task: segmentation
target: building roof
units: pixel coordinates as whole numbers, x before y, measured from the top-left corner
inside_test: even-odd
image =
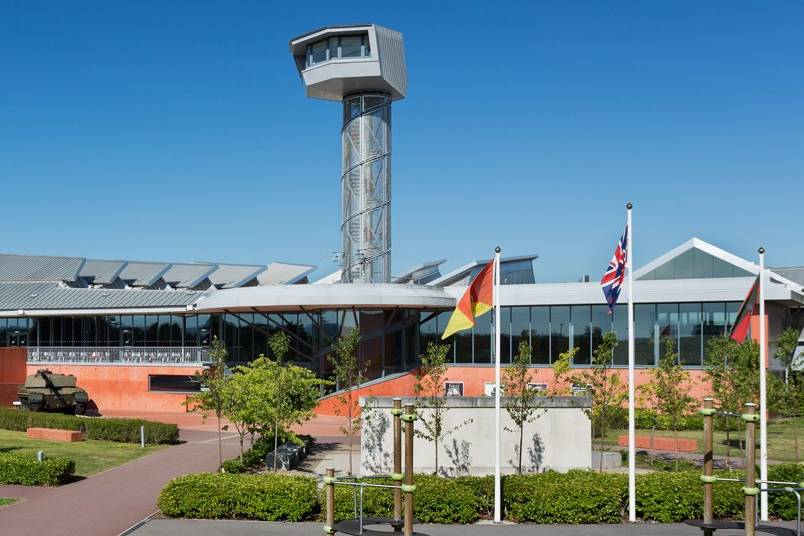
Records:
[[[423,279],[432,278],[428,280],[432,280],[437,278],[441,275],[438,269],[440,265],[448,260],[445,258],[436,260],[423,262],[405,271],[400,275],[393,279],[393,283],[402,284],[411,282],[420,283],[426,283],[429,281],[422,281]]]
[[[483,259],[470,262],[428,283],[429,286],[438,286],[445,287],[462,283],[470,276],[473,270],[490,262],[490,259]],[[506,264],[521,262],[533,261],[539,257],[537,254],[526,255],[500,258],[501,265]]]
[[[171,264],[159,262],[131,261],[127,261],[126,265],[120,273],[119,277],[127,282],[131,280],[131,285],[137,287],[148,287],[153,285],[170,269]]]
[[[86,260],[79,273],[82,278],[91,278],[93,284],[107,285],[111,284],[118,278],[120,273],[126,265],[126,261],[104,260]]]
[[[170,268],[160,277],[168,284],[175,288],[192,288],[204,281],[214,271],[219,267],[215,264],[189,263],[174,263],[170,265]]]
[[[260,285],[271,285],[294,284],[306,280],[305,278],[316,269],[316,266],[276,262],[267,265],[267,269],[259,274],[257,278]]]
[[[775,273],[800,285],[804,286],[804,267],[781,267],[779,268],[771,268],[770,270]]]
[[[189,305],[196,303],[203,295],[199,292],[177,291],[151,291],[128,289],[71,288],[58,283],[46,282],[0,282],[0,311],[16,311],[23,310],[27,315],[34,311],[83,310],[161,308],[185,309]]]
[[[266,266],[262,265],[219,264],[216,270],[210,273],[208,276],[213,285],[219,288],[229,289],[238,287],[257,277],[261,273],[266,270]]]
[[[0,254],[0,281],[61,281],[72,282],[77,280],[85,259],[78,257],[69,257],[7,254]]]
[[[694,237],[634,271],[633,276],[635,280],[646,279],[685,279],[702,278],[741,277],[759,274],[759,266],[700,239]]]
[[[310,284],[317,285],[321,285],[334,284],[340,282],[342,275],[342,271],[343,270],[339,269],[314,281]]]

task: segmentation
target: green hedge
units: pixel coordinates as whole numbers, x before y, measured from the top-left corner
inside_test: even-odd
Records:
[[[618,523],[622,520],[623,507],[627,493],[627,478],[620,474],[600,474],[588,471],[574,470],[564,474],[551,472],[539,474],[505,477],[503,485],[503,499],[507,516],[513,520],[523,522],[575,524],[598,523]]]
[[[268,454],[273,451],[274,447],[273,433],[269,433],[257,439],[251,447],[245,451],[241,461],[240,456],[224,461],[222,465],[224,472],[229,473],[245,473],[252,469],[264,467],[265,459]],[[299,445],[303,445],[305,441],[311,446],[313,438],[306,435],[298,436],[292,432],[280,430],[278,445],[289,442]]]
[[[771,514],[786,519],[795,519],[797,512],[797,502],[794,494],[787,492],[783,493],[769,493],[769,510]],[[787,464],[771,465],[768,469],[768,480],[804,483],[804,465],[800,464],[789,463]],[[771,487],[785,487],[783,486],[768,486]]]
[[[147,444],[169,444],[178,442],[178,425],[148,421],[139,419],[125,419],[86,417],[80,417],[57,413],[35,412],[5,408],[0,408],[0,429],[23,431],[30,427],[50,428],[83,431],[86,438],[119,442],[140,443],[140,427],[145,425],[145,438]]]
[[[183,476],[173,480],[161,491],[157,504],[164,514],[171,517],[215,519],[247,519],[277,521],[299,521],[313,518],[318,512],[316,482],[313,478],[273,474],[255,475],[237,475],[222,473],[202,473]]]
[[[277,475],[216,475],[200,474],[177,479],[161,492],[160,507],[166,515],[176,517],[272,519],[308,519],[317,511],[324,513],[324,488],[315,491],[315,481],[308,478]],[[601,474],[589,471],[576,470],[565,473],[552,472],[504,477],[502,482],[503,502],[506,518],[516,521],[555,524],[620,523],[627,506],[627,477],[622,474]],[[453,479],[416,474],[415,517],[423,523],[471,523],[493,515],[493,477],[462,477]],[[702,517],[703,491],[699,470],[675,473],[663,472],[637,475],[637,514],[645,521],[675,522]],[[740,483],[716,482],[713,507],[715,518],[741,519],[743,515],[744,499]],[[370,517],[391,517],[393,513],[393,494],[390,489],[364,488],[363,514]],[[354,487],[336,486],[335,520],[354,518]],[[770,510],[771,516],[795,519],[795,500],[791,494],[771,496]],[[804,466],[788,464],[773,466],[769,471],[770,479],[790,481],[804,480]],[[292,487],[286,492],[277,483],[290,478],[301,492]],[[744,477],[740,472],[716,472],[736,478]],[[392,484],[391,480],[371,479],[372,483]],[[304,486],[312,486],[312,496]]]
[[[75,465],[73,461],[65,457],[55,456],[46,458],[41,462],[37,461],[36,456],[32,454],[10,453],[0,453],[0,485],[57,486],[66,483],[74,473]]]

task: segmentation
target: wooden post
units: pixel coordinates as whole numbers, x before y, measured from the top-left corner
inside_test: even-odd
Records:
[[[405,422],[405,478],[402,490],[405,494],[404,525],[404,536],[412,536],[413,532],[413,492],[415,489],[413,482],[413,467],[414,459],[413,455],[414,433],[414,422],[416,419],[415,408],[413,404],[405,404],[405,414],[403,418]]]
[[[396,532],[401,528],[402,512],[402,492],[400,486],[402,482],[402,432],[401,427],[402,401],[398,397],[393,400],[393,407],[392,411],[393,419],[393,442],[394,446],[393,457],[393,471],[392,478],[396,486],[394,490],[394,514],[393,519],[395,523],[394,528]]]
[[[713,521],[713,483],[712,479],[713,473],[713,413],[714,415],[713,400],[710,396],[703,399],[703,409],[701,412],[703,416],[704,438],[704,463],[703,467],[704,497],[703,522],[710,525]]]
[[[334,525],[335,495],[335,472],[334,468],[327,468],[324,482],[326,486],[326,523],[324,529],[324,533],[328,535],[335,534]]]
[[[745,413],[741,416],[745,422],[746,432],[745,459],[744,465],[746,476],[743,490],[745,497],[745,536],[755,536],[756,514],[756,497],[759,493],[759,489],[756,486],[756,468],[755,455],[756,433],[756,426],[759,416],[756,412],[756,404],[752,403],[745,403]]]

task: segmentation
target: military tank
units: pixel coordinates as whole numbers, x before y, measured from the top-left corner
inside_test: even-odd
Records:
[[[34,411],[58,411],[80,415],[85,413],[89,399],[88,392],[76,386],[76,377],[72,375],[58,374],[54,373],[49,370],[41,369],[34,374],[26,377],[25,385],[20,386],[17,394],[22,408]]]

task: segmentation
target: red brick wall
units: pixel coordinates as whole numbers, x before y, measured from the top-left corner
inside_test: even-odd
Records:
[[[188,395],[183,393],[148,392],[148,375],[153,374],[193,375],[198,367],[160,366],[76,365],[46,365],[48,369],[56,373],[71,374],[77,377],[77,384],[88,392],[90,398],[97,406],[101,413],[107,410],[118,411],[167,412],[180,413],[185,411],[184,403]],[[28,365],[29,375],[45,365]]]
[[[17,399],[17,393],[18,387],[24,383],[26,375],[26,368],[27,350],[23,347],[0,347],[0,406],[11,406],[13,402]]]

